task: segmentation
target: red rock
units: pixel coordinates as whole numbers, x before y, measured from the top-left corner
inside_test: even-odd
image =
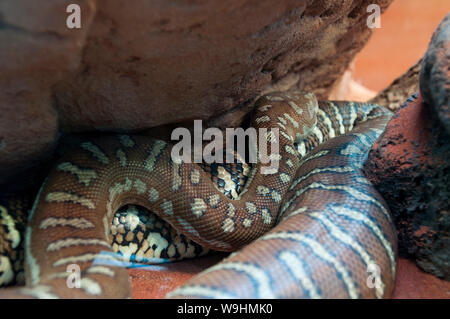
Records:
[[[432,116],[432,109],[423,103],[421,96],[415,99],[410,99],[408,103],[399,109],[388,124],[383,134],[371,150],[365,168],[365,173],[389,205],[397,229],[399,242],[399,254],[405,257],[414,258],[422,269],[446,280],[450,280],[450,235],[450,203],[448,199],[450,194],[450,164],[448,160],[450,156],[450,146],[445,130],[440,123],[436,123]]]

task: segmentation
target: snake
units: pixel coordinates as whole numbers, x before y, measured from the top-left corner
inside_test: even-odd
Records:
[[[279,151],[261,156],[248,170],[244,185],[231,196],[219,188],[208,165],[174,160],[170,142],[148,136],[117,134],[99,136],[80,143],[76,148],[61,157],[43,183],[30,209],[23,236],[25,263],[25,287],[14,287],[0,290],[0,297],[28,298],[130,298],[131,286],[127,272],[117,255],[120,242],[133,243],[133,236],[124,239],[122,224],[130,215],[119,216],[118,210],[126,205],[143,207],[156,215],[159,232],[164,222],[165,231],[172,239],[163,239],[166,257],[178,258],[199,256],[210,250],[230,252],[221,262],[205,270],[167,294],[167,298],[390,298],[394,287],[397,253],[396,232],[388,206],[365,176],[362,169],[369,152],[392,116],[390,111],[376,104],[339,101],[318,101],[314,94],[294,90],[263,95],[256,101],[251,115],[250,126],[257,129],[259,141],[266,141],[267,149]],[[145,252],[151,250],[147,242],[140,240],[124,253],[129,257],[145,261]],[[76,289],[67,285],[70,265],[78,266],[81,282]],[[264,157],[277,164],[277,169],[268,169]]]

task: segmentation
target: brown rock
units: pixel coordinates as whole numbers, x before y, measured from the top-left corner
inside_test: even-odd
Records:
[[[425,56],[420,75],[420,89],[426,103],[434,109],[434,114],[436,114],[440,121],[444,126],[450,135],[450,12],[440,24],[434,33],[429,47]]]
[[[6,65],[8,70],[0,75],[0,97],[2,117],[0,121],[0,180],[11,171],[11,165],[20,166],[45,153],[54,142],[58,116],[60,128],[65,131],[104,130],[137,130],[195,119],[211,119],[216,126],[236,125],[245,112],[237,112],[232,116],[216,118],[226,113],[246,106],[261,93],[274,88],[295,86],[305,91],[313,91],[320,99],[326,99],[333,85],[368,39],[371,31],[366,24],[368,15],[366,7],[377,2],[383,11],[392,0],[280,0],[234,0],[225,2],[220,0],[136,1],[111,0],[97,3],[93,0],[76,1],[82,6],[82,28],[69,30],[65,25],[65,7],[70,1],[42,4],[32,0],[19,2],[10,0],[0,3],[0,34],[2,70]]]
[[[366,175],[387,202],[389,206],[395,222],[398,235],[399,254],[404,257],[413,258],[422,269],[446,280],[450,280],[450,163],[448,159],[450,155],[450,146],[446,132],[433,118],[430,107],[424,104],[421,97],[409,99],[407,103],[398,110],[388,124],[382,136],[372,148],[364,169]]]
[[[94,13],[93,1],[77,1],[82,7],[86,29],[82,29],[76,32],[71,32],[66,26],[66,6],[72,1],[64,1],[38,2],[33,0],[23,1],[0,1],[0,141],[0,182],[12,174],[18,169],[38,160],[47,157],[54,144],[58,128],[57,114],[53,107],[52,86],[62,79],[64,75],[78,66],[79,56],[90,21]]]

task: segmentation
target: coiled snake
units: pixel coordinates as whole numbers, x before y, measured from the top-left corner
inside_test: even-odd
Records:
[[[244,187],[234,200],[218,190],[209,173],[196,163],[176,163],[171,157],[171,147],[166,141],[135,135],[105,136],[82,143],[76,151],[64,155],[44,182],[31,209],[24,240],[26,279],[27,287],[0,289],[0,296],[52,298],[130,297],[131,289],[126,270],[115,263],[110,237],[111,223],[118,208],[126,204],[138,204],[155,213],[188,238],[205,247],[217,250],[235,252],[218,264],[201,273],[167,296],[174,298],[389,298],[393,288],[396,265],[396,235],[387,205],[363,175],[361,168],[371,147],[381,133],[391,114],[380,106],[363,103],[343,102],[317,102],[313,94],[294,92],[275,93],[259,98],[255,105],[251,125],[256,128],[279,128],[279,155],[272,158],[278,163],[278,171],[264,170],[261,161],[253,166]],[[68,275],[67,266],[77,264],[81,271],[81,286],[77,289],[68,289],[66,281]],[[272,141],[271,133],[258,137]],[[374,271],[377,275],[375,281],[369,280]]]

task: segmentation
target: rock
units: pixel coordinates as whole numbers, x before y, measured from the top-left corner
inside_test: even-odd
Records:
[[[380,138],[370,151],[365,168],[365,173],[389,205],[395,221],[398,234],[400,255],[411,258],[424,270],[446,280],[450,280],[450,137],[450,107],[449,103],[450,91],[450,15],[449,13],[436,30],[423,60],[420,72],[420,90],[423,96],[412,99],[397,111]],[[394,85],[388,91],[394,92],[403,91]],[[408,84],[407,80],[399,82]]]
[[[313,91],[320,99],[326,99],[334,84],[369,38],[372,31],[367,25],[367,6],[372,3],[379,4],[383,12],[392,0],[279,0],[244,0],[152,1],[142,0],[76,1],[81,7],[82,29],[67,29],[65,23],[66,16],[65,7],[72,1],[61,1],[42,4],[32,0],[20,1],[9,0],[0,2],[0,61],[2,72],[0,76],[0,182],[19,168],[49,154],[59,132],[103,130],[137,130],[195,119],[205,119],[218,126],[236,125],[245,113],[244,109],[261,93],[278,87],[288,88],[294,86],[305,91]],[[232,111],[233,116],[224,116]]]
[[[58,115],[54,108],[53,85],[59,81],[69,72],[74,70],[78,67],[86,33],[94,13],[93,1],[76,1],[82,6],[85,24],[86,28],[75,32],[70,32],[65,23],[66,15],[66,7],[71,1],[54,1],[42,3],[33,0],[23,1],[0,1],[0,142],[0,183],[17,171],[31,164],[47,158],[53,148],[58,131]]]
[[[365,174],[389,205],[397,230],[400,256],[414,259],[423,270],[450,281],[450,161],[450,146],[448,137],[444,128],[433,119],[432,109],[422,101],[421,96],[412,98],[396,112],[386,128],[383,134],[371,150],[364,168]]]
[[[422,58],[402,75],[396,79],[385,89],[372,99],[369,102],[377,104],[382,105],[388,108],[392,111],[396,111],[404,102],[409,97],[419,91],[419,74],[421,69],[422,63]]]
[[[433,34],[430,45],[424,58],[423,65],[420,75],[420,88],[425,102],[433,108],[435,113],[450,135],[450,14],[449,12]]]

